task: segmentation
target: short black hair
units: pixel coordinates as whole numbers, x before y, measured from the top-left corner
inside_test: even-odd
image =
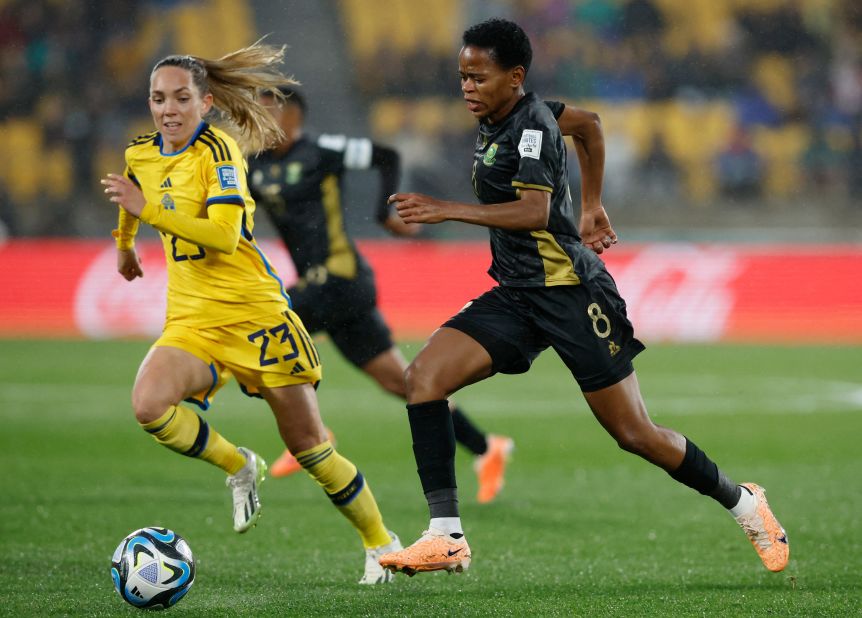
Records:
[[[279,86],[277,89],[284,97],[286,103],[293,104],[300,108],[300,109],[304,115],[308,109],[304,95],[297,89],[291,86]],[[261,96],[274,96],[273,90],[268,89],[261,92]]]
[[[526,74],[529,70],[532,59],[532,48],[529,38],[521,27],[515,23],[501,18],[492,18],[470,27],[463,34],[463,44],[489,50],[491,57],[503,68],[508,70],[518,66],[523,66]]]

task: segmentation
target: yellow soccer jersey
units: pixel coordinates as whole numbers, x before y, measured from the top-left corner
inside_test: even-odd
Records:
[[[257,245],[252,234],[255,204],[249,193],[246,178],[246,163],[236,142],[225,132],[203,122],[186,147],[174,153],[162,154],[161,134],[155,132],[136,138],[126,149],[126,175],[141,188],[148,205],[160,204],[165,211],[174,211],[196,218],[207,219],[207,208],[215,204],[230,204],[243,209],[242,226],[237,250],[230,254],[199,246],[170,234],[160,231],[167,263],[168,282],[167,323],[180,323],[199,328],[233,324],[284,311],[289,303],[282,281]]]

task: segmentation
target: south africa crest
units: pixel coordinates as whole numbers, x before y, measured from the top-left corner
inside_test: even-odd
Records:
[[[495,159],[498,147],[497,143],[492,143],[488,148],[483,157],[482,161],[485,166],[491,166],[495,163]]]

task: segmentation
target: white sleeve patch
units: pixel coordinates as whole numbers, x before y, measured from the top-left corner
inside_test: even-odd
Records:
[[[345,152],[344,165],[349,169],[367,169],[371,166],[372,144],[370,140],[366,138],[352,138],[347,140],[347,144]]]
[[[340,152],[344,152],[347,142],[346,135],[321,134],[318,139],[318,145],[324,148]]]
[[[543,131],[527,129],[523,130],[518,148],[521,157],[530,157],[539,160],[540,158]]]
[[[217,167],[217,173],[220,186],[222,190],[233,189],[238,189],[238,177],[236,167],[232,165],[221,165]]]

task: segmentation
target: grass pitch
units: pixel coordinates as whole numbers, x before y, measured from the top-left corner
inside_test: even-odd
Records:
[[[136,616],[113,591],[108,567],[113,549],[129,531],[152,524],[172,528],[187,538],[198,560],[196,584],[170,615],[313,616],[317,615],[684,616],[844,616],[862,613],[862,490],[862,349],[846,347],[653,346],[635,362],[653,419],[687,434],[736,480],[762,483],[791,540],[791,564],[783,574],[768,573],[735,523],[717,504],[672,481],[665,473],[620,450],[593,419],[560,360],[545,353],[526,376],[497,376],[456,396],[461,406],[489,431],[512,435],[518,444],[505,489],[495,504],[478,506],[469,456],[459,451],[458,466],[462,516],[473,552],[473,567],[464,575],[424,574],[375,589],[357,586],[364,558],[358,538],[315,485],[302,475],[268,481],[262,486],[263,516],[258,526],[244,536],[232,532],[229,495],[218,470],[162,449],[138,428],[129,409],[129,391],[146,342],[0,341],[0,551],[0,615]],[[403,406],[344,363],[330,344],[319,344],[326,374],[319,393],[325,420],[337,435],[340,450],[359,465],[373,487],[388,525],[411,543],[427,523],[427,512],[417,478]],[[272,460],[282,451],[274,422],[262,401],[245,398],[232,383],[217,396],[207,418],[222,434]]]

